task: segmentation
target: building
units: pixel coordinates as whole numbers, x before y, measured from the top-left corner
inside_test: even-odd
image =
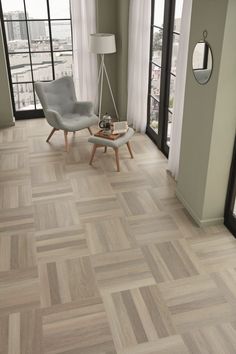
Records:
[[[18,11],[13,11],[11,12],[5,13],[4,16],[5,21],[17,21],[15,22],[6,22],[6,36],[8,40],[8,41],[21,40],[26,40],[27,38],[27,31],[25,22],[16,22],[18,21],[26,19],[25,18],[24,12]]]
[[[43,21],[30,21],[32,22],[28,22],[29,26],[29,28],[30,38],[33,40],[39,40],[46,39],[46,29],[45,22]]]

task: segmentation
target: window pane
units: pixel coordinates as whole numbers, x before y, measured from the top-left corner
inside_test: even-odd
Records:
[[[167,136],[167,140],[166,142],[169,147],[170,145],[171,135],[172,127],[172,123],[173,115],[170,111],[168,114],[168,121]]]
[[[151,95],[155,97],[155,98],[159,100],[160,98],[160,92],[161,74],[161,69],[155,65],[152,65],[152,69],[151,86]]]
[[[151,97],[150,100],[150,126],[158,135],[158,131],[159,115],[159,104],[156,100]]]
[[[48,17],[47,5],[46,0],[25,0],[27,16],[28,19],[47,19]]]
[[[23,0],[1,0],[4,17],[4,19],[8,20],[15,19],[25,19],[24,6]]]
[[[164,14],[165,0],[156,0],[155,2],[154,19],[154,25],[161,27],[163,27],[164,18]]]
[[[33,73],[34,81],[48,81],[53,79],[52,72],[52,67],[51,54],[49,53],[33,53],[32,56]]]
[[[172,56],[172,61],[171,72],[175,74],[176,74],[177,60],[178,59],[179,47],[180,35],[176,34],[173,35],[173,39]]]
[[[176,80],[175,76],[171,75],[170,78],[170,88],[169,103],[169,108],[172,112],[174,104],[175,88],[175,80]]]
[[[36,105],[36,109],[42,109],[42,106],[40,102],[36,92],[35,93],[35,97]]]
[[[10,22],[6,21],[5,24],[6,40],[7,38],[8,48],[9,52],[19,51],[28,50],[27,32],[26,23],[25,21],[19,22],[18,21],[14,22]]]
[[[48,25],[48,21],[29,21],[28,24],[31,51],[48,51],[50,50],[49,29]]]
[[[49,1],[50,7],[50,17],[53,19],[65,19],[70,18],[70,9],[69,0],[59,0],[61,1],[55,0],[51,0]]]
[[[53,50],[59,50],[57,51],[64,50],[72,50],[71,30],[71,22],[69,21],[52,21],[51,24],[52,34],[53,46]]]
[[[174,29],[174,31],[180,33],[181,22],[182,12],[183,4],[183,0],[176,0],[175,11]]]
[[[156,28],[154,28],[153,35],[153,46],[152,51],[153,58],[152,56],[152,61],[161,66],[162,56],[162,45],[163,35],[163,31]]]
[[[60,52],[62,53],[56,52],[58,53],[54,53],[54,59],[55,77],[56,79],[65,76],[72,76],[72,52]]]
[[[16,110],[28,110],[35,109],[34,102],[33,87],[32,83],[29,83],[25,84],[14,84],[13,87],[14,97]]]
[[[23,54],[17,54],[9,55],[10,67],[11,69],[12,81],[16,83],[21,82],[25,82],[32,81],[31,68],[30,63],[30,59],[29,54],[25,54],[21,53]]]

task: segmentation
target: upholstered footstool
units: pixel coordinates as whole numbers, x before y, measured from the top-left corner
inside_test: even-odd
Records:
[[[91,166],[96,152],[97,147],[104,147],[105,149],[104,153],[105,152],[107,151],[107,147],[110,147],[114,149],[115,153],[117,168],[117,172],[121,171],[120,170],[119,157],[119,149],[122,145],[126,144],[128,148],[131,158],[133,158],[132,150],[131,149],[130,142],[129,142],[131,138],[134,134],[134,130],[130,127],[127,132],[115,140],[111,140],[104,138],[95,136],[91,136],[88,140],[90,143],[94,144],[90,161]]]

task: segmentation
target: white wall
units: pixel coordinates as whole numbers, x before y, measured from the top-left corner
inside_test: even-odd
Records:
[[[9,85],[7,69],[6,65],[5,52],[3,41],[2,33],[2,29],[0,25],[0,76],[1,80],[0,85],[0,128],[3,128],[8,127],[14,125],[14,121],[12,109],[10,92]]]
[[[236,75],[231,73],[235,70],[235,59],[236,51],[235,42],[232,43],[233,33],[236,33],[236,20],[234,24],[232,16],[235,12],[235,0],[229,0],[229,9],[227,0],[193,0],[193,5],[187,75],[182,137],[179,177],[177,187],[178,196],[199,225],[205,225],[223,221],[224,207],[232,149],[235,131],[235,103],[233,87],[236,87]],[[212,48],[214,64],[213,72],[210,82],[203,86],[198,84],[193,77],[192,68],[192,54],[196,42],[202,39],[202,33],[206,29],[208,33],[208,40]]]

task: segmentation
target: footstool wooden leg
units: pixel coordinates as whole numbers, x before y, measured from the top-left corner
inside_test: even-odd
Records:
[[[90,127],[88,127],[88,130],[91,136],[93,135],[92,131]]]
[[[104,153],[108,152],[107,151],[107,146],[105,146],[104,149]]]
[[[97,146],[98,145],[94,144],[91,156],[91,158],[89,163],[91,166],[96,152]]]
[[[117,172],[120,172],[119,155],[119,149],[118,148],[114,148],[115,152],[116,160],[117,168]]]
[[[134,158],[131,147],[130,142],[127,142],[127,146],[131,157],[133,159]]]

